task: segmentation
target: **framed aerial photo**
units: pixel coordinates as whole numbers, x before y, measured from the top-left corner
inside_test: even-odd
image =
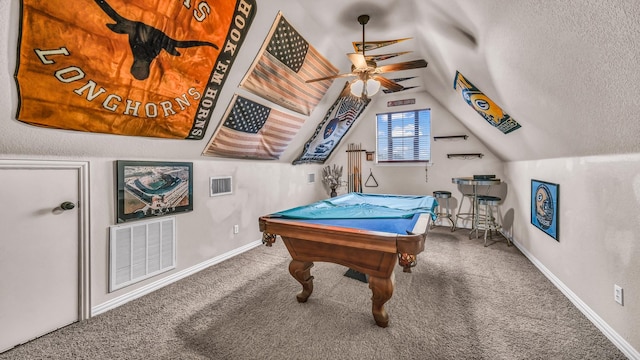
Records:
[[[121,223],[127,221],[191,211],[193,210],[193,164],[189,162],[163,162],[141,161],[121,161],[116,161],[117,175],[117,222]]]
[[[543,181],[532,179],[531,182],[531,223],[538,228],[553,238],[558,242],[558,211],[559,189],[559,185]]]

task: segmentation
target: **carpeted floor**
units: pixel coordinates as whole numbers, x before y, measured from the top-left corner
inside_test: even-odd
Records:
[[[435,228],[429,232],[425,251],[418,257],[418,265],[410,275],[396,268],[394,295],[385,306],[390,316],[390,326],[384,329],[375,325],[371,312],[371,294],[368,284],[344,276],[345,266],[317,262],[311,271],[314,276],[314,291],[307,303],[301,304],[294,299],[301,286],[288,274],[289,254],[279,238],[273,248],[259,247],[113,310],[83,322],[74,324],[1,354],[1,359],[351,359],[625,359],[624,355],[588,320],[514,247],[501,240],[485,248],[481,240],[469,240],[467,230],[450,231],[446,228]]]

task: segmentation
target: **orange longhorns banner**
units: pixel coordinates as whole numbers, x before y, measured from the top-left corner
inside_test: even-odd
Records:
[[[165,138],[202,139],[223,85],[257,10],[255,0],[191,0],[169,1],[145,0],[22,0],[18,66],[16,72],[20,102],[17,115],[18,120],[37,126],[92,132]]]

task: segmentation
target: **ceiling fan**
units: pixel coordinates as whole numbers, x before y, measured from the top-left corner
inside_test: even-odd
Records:
[[[355,46],[358,52],[347,54],[352,64],[350,73],[337,74],[331,76],[308,80],[307,83],[337,78],[353,76],[358,77],[350,83],[352,95],[361,97],[365,99],[373,95],[379,90],[380,86],[387,88],[391,92],[397,92],[406,88],[396,82],[381,76],[380,74],[397,71],[427,67],[427,62],[423,59],[404,62],[386,65],[378,66],[376,60],[384,60],[399,55],[406,54],[407,52],[369,56],[365,55],[365,51],[369,45],[365,41],[365,26],[370,19],[369,15],[360,15],[357,19],[362,26],[362,42],[361,46]],[[401,39],[397,41],[391,41],[390,43],[398,42],[407,39]]]

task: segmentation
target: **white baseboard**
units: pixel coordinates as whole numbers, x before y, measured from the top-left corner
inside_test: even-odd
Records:
[[[248,244],[216,257],[191,267],[175,273],[139,288],[91,308],[91,316],[95,316],[115,308],[152,292],[172,283],[198,272],[206,268],[219,263],[261,245],[263,241],[259,240]]]
[[[561,281],[543,265],[543,264],[516,241],[511,238],[509,238],[512,243],[560,290],[604,335],[626,356],[630,359],[640,360],[640,352],[634,348],[612,328]],[[502,233],[505,237],[508,235]]]

